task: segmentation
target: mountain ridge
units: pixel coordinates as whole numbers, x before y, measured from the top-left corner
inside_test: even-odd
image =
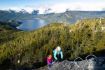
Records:
[[[105,11],[68,11],[68,10],[62,13],[50,13],[42,14],[38,14],[38,10],[33,10],[33,12],[31,13],[26,12],[28,11],[22,10],[18,12],[16,12],[12,10],[6,11],[0,10],[0,16],[4,16],[2,17],[0,17],[0,21],[9,21],[14,20],[15,21],[26,20],[24,19],[28,20],[27,19],[39,18],[47,22],[47,23],[58,22],[64,23],[62,22],[69,23],[74,23],[78,20],[80,20],[90,18],[104,18],[105,16]],[[52,19],[49,19],[50,18]]]

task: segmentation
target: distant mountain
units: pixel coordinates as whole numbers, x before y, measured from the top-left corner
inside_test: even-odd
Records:
[[[33,10],[33,12],[32,13],[28,13],[26,10],[22,9],[22,10],[18,12],[13,10],[7,10],[9,11],[1,10],[0,11],[0,21],[7,21],[5,22],[10,21],[12,21],[10,20],[16,21],[24,19],[30,19],[34,18],[34,16],[38,14],[38,11],[37,10]]]
[[[32,13],[28,13],[26,10],[22,9],[21,11],[17,12],[12,10],[6,11],[0,10],[0,21],[8,21],[12,20],[16,21],[30,19],[39,18],[44,20],[48,23],[57,22],[70,23],[74,23],[78,20],[90,18],[96,18],[105,17],[105,11],[72,11],[66,10],[65,12],[61,13],[54,13],[50,8],[45,10],[45,14],[39,14],[39,10],[33,10]]]
[[[56,22],[61,22],[70,23],[74,23],[78,20],[89,18],[96,18],[105,17],[105,11],[67,11],[69,10],[65,11],[64,13],[50,13],[46,14],[38,15],[39,18],[43,19],[49,23]]]

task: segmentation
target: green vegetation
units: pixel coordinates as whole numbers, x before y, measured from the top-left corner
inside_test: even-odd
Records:
[[[15,38],[16,35],[13,34],[17,32],[20,30],[18,30],[14,27],[13,27],[8,23],[0,22],[0,44],[2,44],[11,40]]]
[[[6,32],[4,31],[0,31],[0,39],[1,39],[0,46],[0,63],[2,64],[6,59],[10,59],[12,64],[18,65],[17,63],[18,60],[20,60],[20,64],[19,65],[23,65],[27,63],[30,65],[31,65],[35,62],[40,61],[38,62],[43,62],[43,59],[49,54],[47,53],[52,53],[52,50],[58,45],[62,47],[62,52],[63,50],[65,59],[73,59],[79,56],[87,55],[88,54],[92,54],[100,51],[105,50],[105,31],[101,29],[103,28],[101,27],[105,27],[105,19],[102,19],[100,24],[100,19],[84,19],[86,20],[81,20],[76,23],[71,25],[63,23],[53,23],[46,26],[42,28],[38,29],[34,31],[29,32],[19,31],[10,30]],[[6,40],[6,42],[4,41],[2,42],[1,40]],[[10,41],[10,37],[12,38]],[[9,32],[11,33],[8,33]]]

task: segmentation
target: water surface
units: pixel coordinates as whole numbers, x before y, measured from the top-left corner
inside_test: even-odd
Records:
[[[45,21],[41,19],[31,19],[27,20],[21,20],[22,24],[20,26],[16,27],[21,30],[27,31],[31,31],[42,27],[46,25],[48,23],[45,23]]]

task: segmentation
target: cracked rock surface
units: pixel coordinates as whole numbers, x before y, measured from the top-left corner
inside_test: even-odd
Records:
[[[61,62],[57,62],[53,64],[49,69],[48,66],[42,67],[38,69],[35,70],[105,70],[105,58],[101,57],[100,58],[85,60],[79,61],[75,61],[77,62],[65,60]]]

